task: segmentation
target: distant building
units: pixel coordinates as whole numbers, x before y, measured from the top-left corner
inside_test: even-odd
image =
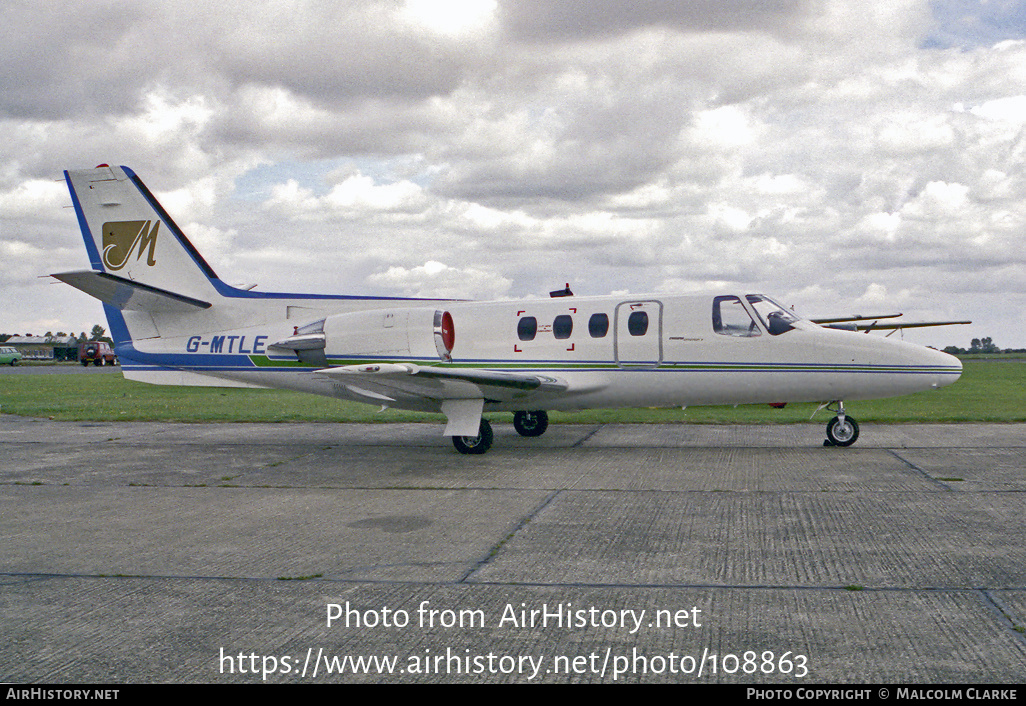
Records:
[[[78,342],[75,336],[58,337],[52,336],[47,337],[41,336],[22,336],[14,335],[3,344],[16,348],[24,356],[23,360],[43,360],[76,361],[78,354]]]

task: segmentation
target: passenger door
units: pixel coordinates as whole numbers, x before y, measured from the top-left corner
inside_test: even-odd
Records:
[[[658,366],[662,359],[662,302],[651,301],[626,301],[617,305],[615,313],[615,340],[616,362],[622,367],[651,367]]]

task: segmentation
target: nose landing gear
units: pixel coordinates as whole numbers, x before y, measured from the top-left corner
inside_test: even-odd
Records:
[[[859,426],[855,419],[846,415],[844,409],[843,401],[836,401],[837,409],[830,408],[829,404],[825,405],[828,410],[837,412],[837,416],[833,417],[828,423],[826,429],[827,438],[824,442],[823,446],[833,446],[848,447],[855,443],[859,435]]]

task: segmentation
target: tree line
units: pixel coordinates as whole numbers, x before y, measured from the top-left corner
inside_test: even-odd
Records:
[[[59,330],[56,334],[51,331],[47,331],[42,337],[46,339],[64,339],[70,336],[75,337],[77,342],[81,343],[91,341],[102,341],[113,344],[112,339],[106,335],[106,329],[98,324],[92,327],[88,337],[84,331],[77,336],[72,333],[67,333]],[[0,343],[6,342],[12,337],[21,334],[12,334],[0,333]],[[25,337],[33,337],[36,335],[31,333],[25,333]]]
[[[1002,349],[995,344],[991,337],[981,338],[973,338],[968,349],[952,346],[945,347],[943,351],[947,353],[955,355],[960,354],[987,354],[1010,353],[1026,353],[1026,349]]]

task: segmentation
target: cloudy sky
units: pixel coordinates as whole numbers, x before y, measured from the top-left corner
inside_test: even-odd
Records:
[[[0,18],[0,333],[85,332],[104,319],[98,302],[40,275],[88,267],[61,171],[107,163],[128,165],[140,175],[225,281],[271,291],[512,299],[543,295],[568,281],[577,294],[764,291],[807,315],[900,312],[913,319],[972,318],[975,325],[906,333],[906,339],[941,347],[989,335],[1000,347],[1026,347],[1026,8],[1021,0],[629,0],[220,0],[65,0],[60,3],[4,0]]]

